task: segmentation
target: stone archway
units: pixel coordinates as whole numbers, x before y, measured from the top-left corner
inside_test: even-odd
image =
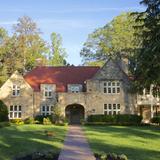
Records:
[[[80,124],[81,119],[84,119],[85,111],[85,109],[82,105],[78,104],[73,104],[66,106],[65,111],[65,116],[68,120],[70,125],[71,124]]]

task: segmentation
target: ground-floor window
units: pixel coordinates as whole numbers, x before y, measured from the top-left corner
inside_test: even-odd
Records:
[[[46,105],[42,105],[44,106],[41,106],[41,115],[46,116],[47,115],[51,115],[53,111],[53,106]]]
[[[120,104],[104,104],[104,114],[107,115],[113,115],[120,114]]]
[[[11,105],[9,109],[9,119],[12,119],[21,118],[22,114],[22,109],[21,105]]]

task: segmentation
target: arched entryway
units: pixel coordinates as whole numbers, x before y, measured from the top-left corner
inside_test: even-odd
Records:
[[[69,122],[69,124],[80,124],[81,119],[84,119],[85,110],[83,106],[79,104],[71,104],[73,105],[68,105],[65,109],[65,115]]]

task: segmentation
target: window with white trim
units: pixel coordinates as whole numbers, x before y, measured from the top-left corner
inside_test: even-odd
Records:
[[[79,86],[71,86],[71,89],[70,89],[72,93],[78,93],[80,90]]]
[[[120,114],[120,104],[104,104],[104,114],[107,115],[113,115]]]
[[[41,115],[46,116],[47,115],[51,115],[53,112],[53,106],[46,105],[42,105],[44,106],[41,106]]]
[[[82,91],[82,85],[80,84],[68,84],[68,92],[74,93],[78,93]]]
[[[45,85],[44,88],[44,97],[49,98],[53,97],[52,96],[53,89],[52,85]]]
[[[22,109],[21,105],[11,105],[9,109],[9,119],[12,119],[21,118],[22,114]]]
[[[120,93],[120,82],[118,81],[105,81],[107,82],[103,82],[103,92],[109,94],[116,94]]]
[[[12,87],[12,95],[15,96],[19,96],[20,94],[20,87],[14,84]]]

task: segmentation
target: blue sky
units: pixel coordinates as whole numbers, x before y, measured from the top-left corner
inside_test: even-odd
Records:
[[[12,34],[12,25],[16,23],[17,19],[25,15],[29,16],[36,22],[43,33],[41,36],[47,41],[50,42],[50,35],[52,32],[56,32],[62,35],[63,39],[63,47],[66,48],[68,56],[67,60],[71,64],[78,65],[82,63],[79,54],[84,42],[86,41],[88,34],[93,32],[96,28],[104,26],[107,22],[111,21],[114,17],[118,15],[122,12],[129,11],[143,11],[144,7],[139,4],[140,0],[0,0],[0,26],[8,30],[9,34]]]

